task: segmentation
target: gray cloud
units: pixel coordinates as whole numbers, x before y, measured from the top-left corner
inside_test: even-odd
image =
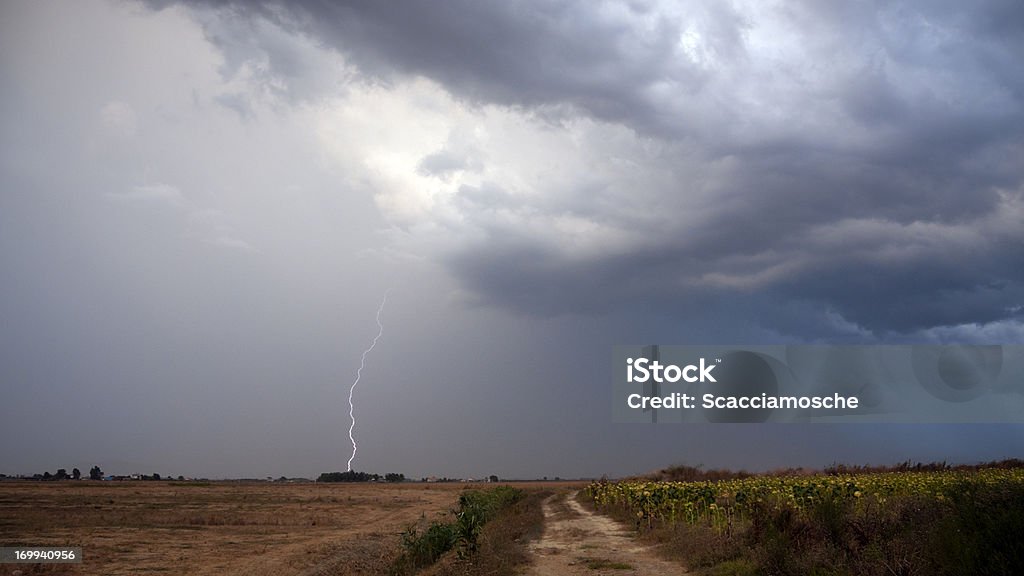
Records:
[[[582,174],[577,189],[548,190],[528,199],[508,192],[482,194],[467,186],[454,210],[484,236],[439,255],[463,282],[486,302],[534,313],[606,311],[625,301],[664,303],[710,291],[766,290],[781,300],[812,300],[877,333],[1006,319],[1005,309],[1020,301],[1022,232],[1015,226],[1024,187],[1022,90],[1024,74],[1015,61],[1024,50],[1023,11],[1011,2],[971,4],[900,3],[839,8],[804,2],[768,9],[756,5],[562,2],[535,4],[398,2],[394,3],[289,3],[288,9],[264,8],[263,17],[286,28],[300,30],[342,53],[365,74],[396,82],[408,74],[431,77],[461,100],[534,111],[540,124],[584,117],[634,130],[637,140],[619,151],[647,171],[667,170],[669,177],[637,193],[638,207],[623,207],[632,199],[607,180]],[[559,215],[619,229],[642,226],[649,243],[573,261],[535,237],[530,225],[546,227]],[[479,160],[440,149],[421,160],[420,173],[443,176]],[[264,48],[287,74],[296,74],[287,55],[269,43]],[[659,157],[636,158],[645,140],[667,143]],[[701,218],[631,217],[630,209],[662,214],[700,212]],[[589,151],[594,162],[611,161],[600,148]],[[486,189],[502,190],[505,183],[493,180]],[[501,165],[507,159],[489,156],[487,163]]]

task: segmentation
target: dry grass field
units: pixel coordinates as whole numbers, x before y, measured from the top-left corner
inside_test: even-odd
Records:
[[[267,576],[273,575],[364,574],[385,572],[398,551],[401,532],[414,523],[435,520],[453,506],[465,484],[314,484],[248,483],[114,482],[0,482],[0,545],[82,546],[83,564],[0,564],[0,574],[8,575],[20,570],[22,574],[122,575],[139,574],[240,575]]]

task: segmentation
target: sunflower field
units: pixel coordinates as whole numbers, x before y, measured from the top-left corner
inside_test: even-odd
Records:
[[[974,490],[1006,488],[1018,490],[1024,488],[1024,468],[1006,469],[993,468],[977,470],[950,470],[930,472],[897,472],[826,476],[760,476],[730,480],[685,482],[649,481],[593,482],[584,490],[598,508],[615,508],[626,511],[649,526],[655,521],[673,524],[679,522],[696,523],[701,522],[716,526],[727,526],[733,519],[748,518],[756,511],[787,508],[800,511],[828,502],[854,506],[885,506],[890,499],[911,496],[942,501],[949,498],[969,496]]]

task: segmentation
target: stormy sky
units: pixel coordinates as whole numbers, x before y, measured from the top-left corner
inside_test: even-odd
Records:
[[[612,425],[609,364],[613,344],[822,343],[1024,343],[1024,8],[1019,2],[737,2],[449,1],[253,3],[84,0],[80,2],[3,2],[0,17],[0,472],[20,473],[99,464],[108,471],[212,476],[310,475],[343,468],[349,454],[347,393],[362,351],[375,334],[374,313],[386,289],[385,332],[356,391],[358,469],[412,475],[563,477],[629,474],[676,462],[746,468],[941,459],[964,462],[1022,455],[1024,428],[1017,426]]]

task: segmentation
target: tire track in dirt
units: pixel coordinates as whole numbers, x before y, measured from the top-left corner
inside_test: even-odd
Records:
[[[657,557],[653,548],[639,543],[631,531],[612,519],[585,509],[575,498],[576,494],[558,493],[543,501],[545,524],[543,536],[531,545],[533,564],[526,573],[531,576],[587,575],[596,576],[615,574],[623,576],[638,575],[667,575],[688,573],[681,565]]]

